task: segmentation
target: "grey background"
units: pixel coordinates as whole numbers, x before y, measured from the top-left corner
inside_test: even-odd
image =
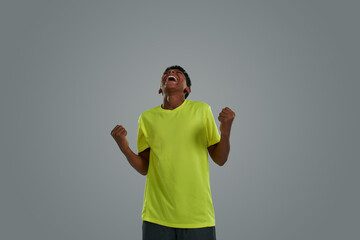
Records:
[[[192,92],[188,99],[208,102],[216,118],[222,107],[228,106],[236,112],[231,138],[231,153],[225,166],[219,167],[210,161],[211,183],[216,219],[218,239],[274,240],[333,239],[359,239],[360,214],[359,173],[359,41],[359,1],[352,1],[147,1],[0,1],[1,48],[1,68],[0,104],[1,110],[0,238],[6,240],[39,239],[141,239],[141,215],[145,178],[132,169],[109,133],[117,123],[127,127],[130,146],[136,151],[137,118],[144,110],[159,105],[163,99],[157,93],[162,72],[168,65],[179,64],[187,70],[193,82]]]

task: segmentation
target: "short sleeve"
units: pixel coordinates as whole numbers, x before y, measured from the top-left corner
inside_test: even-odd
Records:
[[[211,108],[209,105],[206,112],[206,123],[207,141],[207,147],[208,147],[217,143],[220,142],[220,136],[212,113]]]
[[[149,146],[147,140],[146,134],[146,130],[142,120],[142,116],[140,116],[138,120],[138,126],[137,143],[138,152],[139,154],[141,152],[150,147]]]

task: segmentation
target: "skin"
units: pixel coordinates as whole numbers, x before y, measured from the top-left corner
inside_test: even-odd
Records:
[[[169,71],[165,72],[161,78],[161,82],[159,92],[163,97],[163,101],[162,108],[172,110],[180,106],[185,101],[185,93],[190,93],[191,89],[186,84],[186,79],[184,75],[180,70],[174,69],[170,69]],[[221,138],[220,142],[209,147],[208,150],[210,156],[214,162],[220,166],[223,166],[227,161],[230,149],[230,134],[233,121],[235,117],[235,113],[229,108],[225,106],[219,114],[218,118],[220,125]],[[138,154],[135,153],[130,149],[128,141],[126,137],[127,133],[126,129],[121,125],[116,125],[111,132],[111,135],[114,139],[132,167],[143,175],[147,175],[149,163],[150,148],[149,148]],[[175,77],[178,81],[166,81],[169,76]]]

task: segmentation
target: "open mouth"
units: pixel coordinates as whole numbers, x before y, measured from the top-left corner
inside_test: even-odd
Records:
[[[167,77],[166,81],[169,82],[170,81],[177,82],[177,80],[174,76],[171,76]]]

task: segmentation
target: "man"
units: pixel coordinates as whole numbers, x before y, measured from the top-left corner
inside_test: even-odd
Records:
[[[216,164],[223,166],[227,160],[230,149],[230,132],[235,113],[228,107],[224,108],[219,115],[221,137],[219,134],[209,105],[205,103],[186,99],[191,91],[191,82],[188,74],[182,67],[175,65],[167,68],[164,72],[161,81],[159,92],[163,97],[163,103],[142,113],[138,121],[138,136],[137,140],[138,154],[134,153],[130,148],[126,138],[127,132],[123,126],[117,125],[110,133],[131,165],[142,175],[147,175],[142,215],[143,225],[143,240],[182,239],[193,240],[215,240],[215,218],[209,180],[209,172],[208,153]]]

